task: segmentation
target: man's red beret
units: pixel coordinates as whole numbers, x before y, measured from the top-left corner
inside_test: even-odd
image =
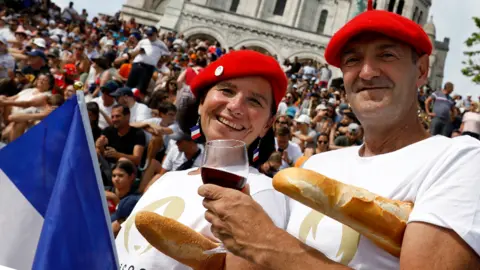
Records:
[[[430,39],[420,25],[409,19],[391,12],[379,10],[370,10],[360,14],[351,20],[338,31],[334,35],[331,39],[325,51],[325,57],[327,62],[331,65],[338,67],[341,65],[341,54],[344,47],[350,40],[362,33],[369,32],[377,32],[389,37],[403,42],[410,45],[421,55],[425,54],[430,55],[432,51],[432,45]]]
[[[218,59],[210,64],[194,78],[190,86],[193,94],[197,97],[199,91],[213,86],[219,82],[231,79],[252,76],[258,76],[262,77],[268,81],[272,87],[274,100],[276,108],[286,93],[287,87],[287,79],[285,74],[277,61],[273,57],[267,56],[258,52],[250,50],[240,50],[227,53]]]

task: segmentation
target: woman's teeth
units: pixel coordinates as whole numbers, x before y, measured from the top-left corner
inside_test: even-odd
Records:
[[[218,118],[217,116],[218,121],[224,124],[229,127],[238,131],[240,131],[244,128],[242,126],[235,124],[229,121],[224,118],[219,116]]]

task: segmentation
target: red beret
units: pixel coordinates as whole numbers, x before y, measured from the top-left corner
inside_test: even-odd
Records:
[[[192,92],[196,97],[200,90],[211,87],[219,82],[235,78],[251,76],[258,76],[262,77],[268,81],[272,87],[274,100],[276,108],[286,93],[287,87],[287,79],[285,74],[279,64],[273,57],[267,56],[258,52],[249,50],[241,50],[230,52],[226,54],[210,64],[194,78],[190,86]]]
[[[326,61],[333,66],[340,67],[341,63],[341,53],[344,47],[349,41],[360,33],[369,32],[376,32],[408,44],[415,48],[420,55],[426,54],[430,55],[432,51],[432,45],[429,38],[420,25],[409,19],[391,12],[379,10],[370,10],[358,15],[341,28],[331,39],[326,49],[325,54]]]

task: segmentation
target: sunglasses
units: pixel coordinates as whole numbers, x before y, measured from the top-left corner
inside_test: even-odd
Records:
[[[277,121],[277,123],[281,124],[286,125],[289,123],[285,121]]]
[[[318,143],[321,144],[327,144],[328,142],[329,141],[319,140]]]

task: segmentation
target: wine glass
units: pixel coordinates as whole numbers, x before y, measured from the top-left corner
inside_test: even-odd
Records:
[[[246,145],[244,142],[236,140],[213,140],[207,142],[205,146],[205,151],[201,173],[203,183],[208,184],[213,184],[232,189],[242,190],[246,183],[249,170],[249,164]],[[203,252],[207,254],[226,253],[227,251],[221,243],[219,247]]]

